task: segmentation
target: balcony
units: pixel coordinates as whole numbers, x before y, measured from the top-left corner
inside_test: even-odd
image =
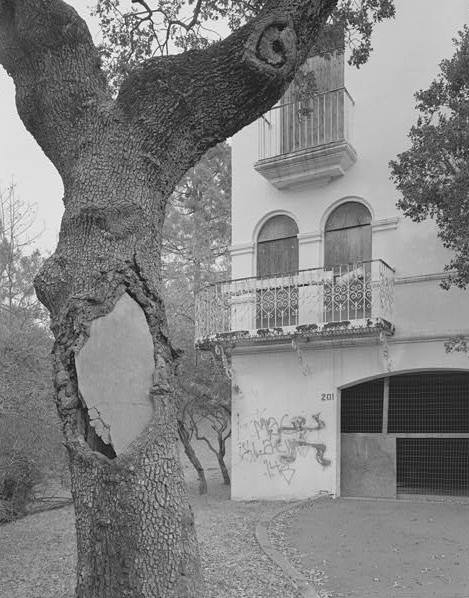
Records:
[[[285,342],[299,337],[309,340],[343,337],[370,336],[393,333],[392,314],[394,271],[382,259],[354,264],[304,270],[294,274],[265,278],[248,278],[218,283],[207,287],[198,294],[196,300],[196,345],[202,349],[209,349],[217,343],[263,343],[275,341]]]
[[[309,100],[308,105],[292,102],[274,107],[259,120],[259,149],[258,160],[254,166],[257,171],[279,189],[306,184],[323,185],[342,175],[356,162],[357,154],[351,143],[352,117],[354,102],[345,87],[315,95]]]

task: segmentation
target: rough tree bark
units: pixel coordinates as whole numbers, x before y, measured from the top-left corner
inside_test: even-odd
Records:
[[[50,312],[55,341],[53,352],[56,398],[69,454],[76,519],[78,554],[76,597],[84,598],[195,598],[203,595],[199,557],[193,522],[178,461],[176,412],[171,393],[174,353],[168,341],[159,272],[162,227],[166,201],[181,177],[209,148],[256,119],[277,101],[306,57],[318,33],[338,0],[268,0],[261,14],[225,40],[206,49],[165,58],[151,59],[130,72],[115,101],[111,96],[87,25],[63,0],[0,0],[0,62],[15,82],[17,108],[22,121],[60,173],[64,186],[64,214],[57,248],[34,282],[38,297]],[[117,452],[103,433],[90,433],[91,415],[79,388],[76,361],[93,336],[92,324],[112,312],[125,293],[143,310],[153,342],[154,376],[148,390],[154,416],[122,452]]]

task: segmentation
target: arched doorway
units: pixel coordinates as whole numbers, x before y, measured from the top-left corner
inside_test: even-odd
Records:
[[[268,328],[295,325],[298,321],[298,291],[294,279],[298,271],[298,228],[295,221],[291,217],[284,215],[275,215],[265,222],[260,231],[257,240],[257,275],[258,279],[256,297],[256,328]]]
[[[331,213],[326,223],[325,232],[324,266],[326,271],[331,274],[325,287],[325,302],[324,306],[325,316],[325,321],[340,321],[366,318],[371,316],[372,297],[371,276],[372,242],[371,215],[367,207],[358,202],[350,201],[340,205]]]
[[[420,371],[411,373],[386,377],[349,387],[341,391],[341,495],[348,496],[396,497],[416,494],[469,496],[469,372],[450,372]]]

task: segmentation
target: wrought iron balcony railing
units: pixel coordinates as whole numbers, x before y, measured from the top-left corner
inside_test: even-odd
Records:
[[[307,102],[292,102],[275,106],[259,120],[259,146],[258,159],[263,160],[344,140],[350,141],[352,113],[354,102],[345,87],[313,95]]]
[[[196,340],[200,341],[219,334],[264,329],[282,329],[288,331],[311,325],[335,327],[333,323],[366,321],[369,327],[378,320],[392,322],[394,270],[381,260],[374,260],[354,264],[304,270],[292,274],[265,278],[247,278],[213,284],[202,290],[196,297]]]

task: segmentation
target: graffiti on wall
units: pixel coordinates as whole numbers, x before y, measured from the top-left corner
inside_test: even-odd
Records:
[[[295,464],[299,456],[304,458],[310,455],[324,468],[330,466],[331,460],[325,457],[326,445],[316,441],[317,432],[326,427],[318,412],[308,417],[302,416],[291,417],[287,414],[280,418],[270,417],[259,417],[251,422],[254,432],[251,439],[239,442],[239,455],[242,461],[251,463],[260,462],[265,466],[267,477],[272,478],[278,476],[290,484],[296,472]]]

